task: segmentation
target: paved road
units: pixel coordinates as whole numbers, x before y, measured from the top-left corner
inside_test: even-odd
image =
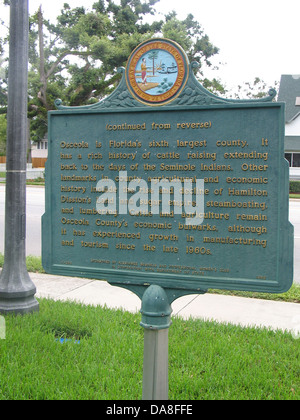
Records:
[[[41,256],[41,217],[44,213],[45,209],[45,191],[43,187],[27,187],[26,196],[27,194],[26,217],[26,254],[28,255]],[[0,252],[4,254],[4,230],[5,220],[4,216],[5,212],[5,186],[0,183]]]
[[[44,202],[44,187],[27,187],[27,230],[26,251],[27,255],[32,255],[41,256],[41,217],[45,211]],[[295,282],[300,284],[300,200],[290,200],[290,220],[295,229],[295,250],[294,257],[295,261],[294,268],[294,276]],[[4,253],[4,225],[5,191],[5,185],[0,184],[0,252]]]

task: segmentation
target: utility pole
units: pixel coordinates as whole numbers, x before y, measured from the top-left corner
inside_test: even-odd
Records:
[[[7,125],[6,183],[5,226],[5,247],[4,266],[0,278],[0,313],[5,314],[10,313],[23,314],[39,310],[39,305],[34,296],[36,292],[35,286],[31,280],[26,267],[25,243],[26,235],[26,160],[27,138],[27,111],[28,81],[28,59],[29,23],[28,0],[10,0],[10,33],[9,56],[9,69]]]

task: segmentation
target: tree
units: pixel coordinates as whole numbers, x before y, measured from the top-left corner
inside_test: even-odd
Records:
[[[175,11],[160,20],[156,20],[154,6],[160,0],[121,0],[119,5],[115,4],[113,0],[97,0],[93,6],[93,10],[89,13],[83,6],[72,9],[66,2],[55,24],[49,22],[44,16],[41,8],[30,18],[29,79],[29,116],[31,120],[31,139],[37,141],[43,138],[47,130],[47,112],[54,108],[54,99],[61,98],[66,105],[78,106],[97,102],[112,92],[120,81],[120,75],[117,71],[118,67],[125,66],[128,58],[135,47],[145,40],[155,36],[164,36],[175,40],[186,50],[191,61],[197,61],[199,65],[198,76],[202,76],[205,65],[211,65],[210,58],[217,53],[218,49],[211,44],[207,35],[203,33],[200,25],[190,13],[184,21],[178,20]],[[152,16],[152,23],[145,22],[144,16]]]
[[[241,85],[238,85],[236,91],[231,94],[231,96],[235,99],[257,99],[265,97],[269,95],[269,89],[273,89],[279,85],[279,82],[275,81],[273,85],[271,86],[269,85],[263,80],[258,77],[255,77],[253,81],[254,82],[245,82]]]
[[[6,113],[7,111],[7,94],[8,96],[7,87],[7,68],[5,68],[5,61],[0,55],[0,114]]]
[[[155,75],[155,61],[158,57],[158,51],[153,51],[149,53],[148,58],[153,61],[153,75]]]
[[[7,111],[7,94],[8,96],[7,87],[8,87],[7,83],[8,71],[6,63],[6,60],[4,56],[4,48],[5,40],[4,40],[0,38],[0,114],[6,113]],[[0,19],[0,23],[3,24],[3,21],[2,23]]]
[[[6,146],[7,128],[7,124],[6,115],[0,115],[0,156],[5,156],[6,154]]]
[[[123,65],[133,49],[146,38],[150,37],[160,25],[156,22],[152,25],[142,23],[142,15],[149,13],[154,13],[153,6],[158,0],[148,0],[145,4],[138,0],[122,0],[120,6],[114,4],[111,0],[107,1],[101,0],[94,4],[94,11],[87,13],[84,7],[79,7],[72,9],[66,3],[54,26],[44,19],[41,8],[30,20],[30,32],[31,36],[30,51],[30,102],[31,134],[33,140],[40,140],[44,136],[47,129],[47,111],[53,109],[55,99],[60,98],[66,103],[73,106],[82,105],[95,102],[107,95],[115,88],[120,76],[116,71],[118,67]]]
[[[175,10],[166,16],[166,22],[162,28],[163,36],[179,43],[184,49],[186,51],[190,61],[196,61],[199,66],[198,73],[203,76],[203,68],[205,65],[212,66],[210,59],[219,52],[219,49],[210,42],[209,37],[204,33],[200,24],[195,20],[193,15],[189,14],[185,20],[181,21],[177,19],[177,16]]]
[[[6,153],[7,124],[7,117],[6,119],[8,94],[7,90],[8,86],[7,81],[8,83],[8,71],[6,63],[6,60],[4,56],[4,48],[5,40],[0,38],[0,156],[4,156]],[[1,26],[5,23],[0,19]]]

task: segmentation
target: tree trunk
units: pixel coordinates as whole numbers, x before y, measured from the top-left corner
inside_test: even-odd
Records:
[[[48,107],[46,94],[47,86],[47,79],[45,71],[45,65],[44,46],[43,25],[43,19],[42,6],[40,6],[38,13],[38,26],[39,42],[40,64],[39,68],[40,74],[40,79],[41,85],[40,90],[38,93],[38,97],[47,110],[49,109]]]

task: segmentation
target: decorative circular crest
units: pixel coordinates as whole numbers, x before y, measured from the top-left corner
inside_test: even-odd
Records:
[[[128,88],[134,97],[141,102],[153,106],[163,105],[175,99],[181,92],[185,85],[188,78],[189,67],[188,66],[188,59],[182,48],[175,42],[165,39],[153,39],[140,44],[133,52],[129,58],[126,70],[126,80]]]

